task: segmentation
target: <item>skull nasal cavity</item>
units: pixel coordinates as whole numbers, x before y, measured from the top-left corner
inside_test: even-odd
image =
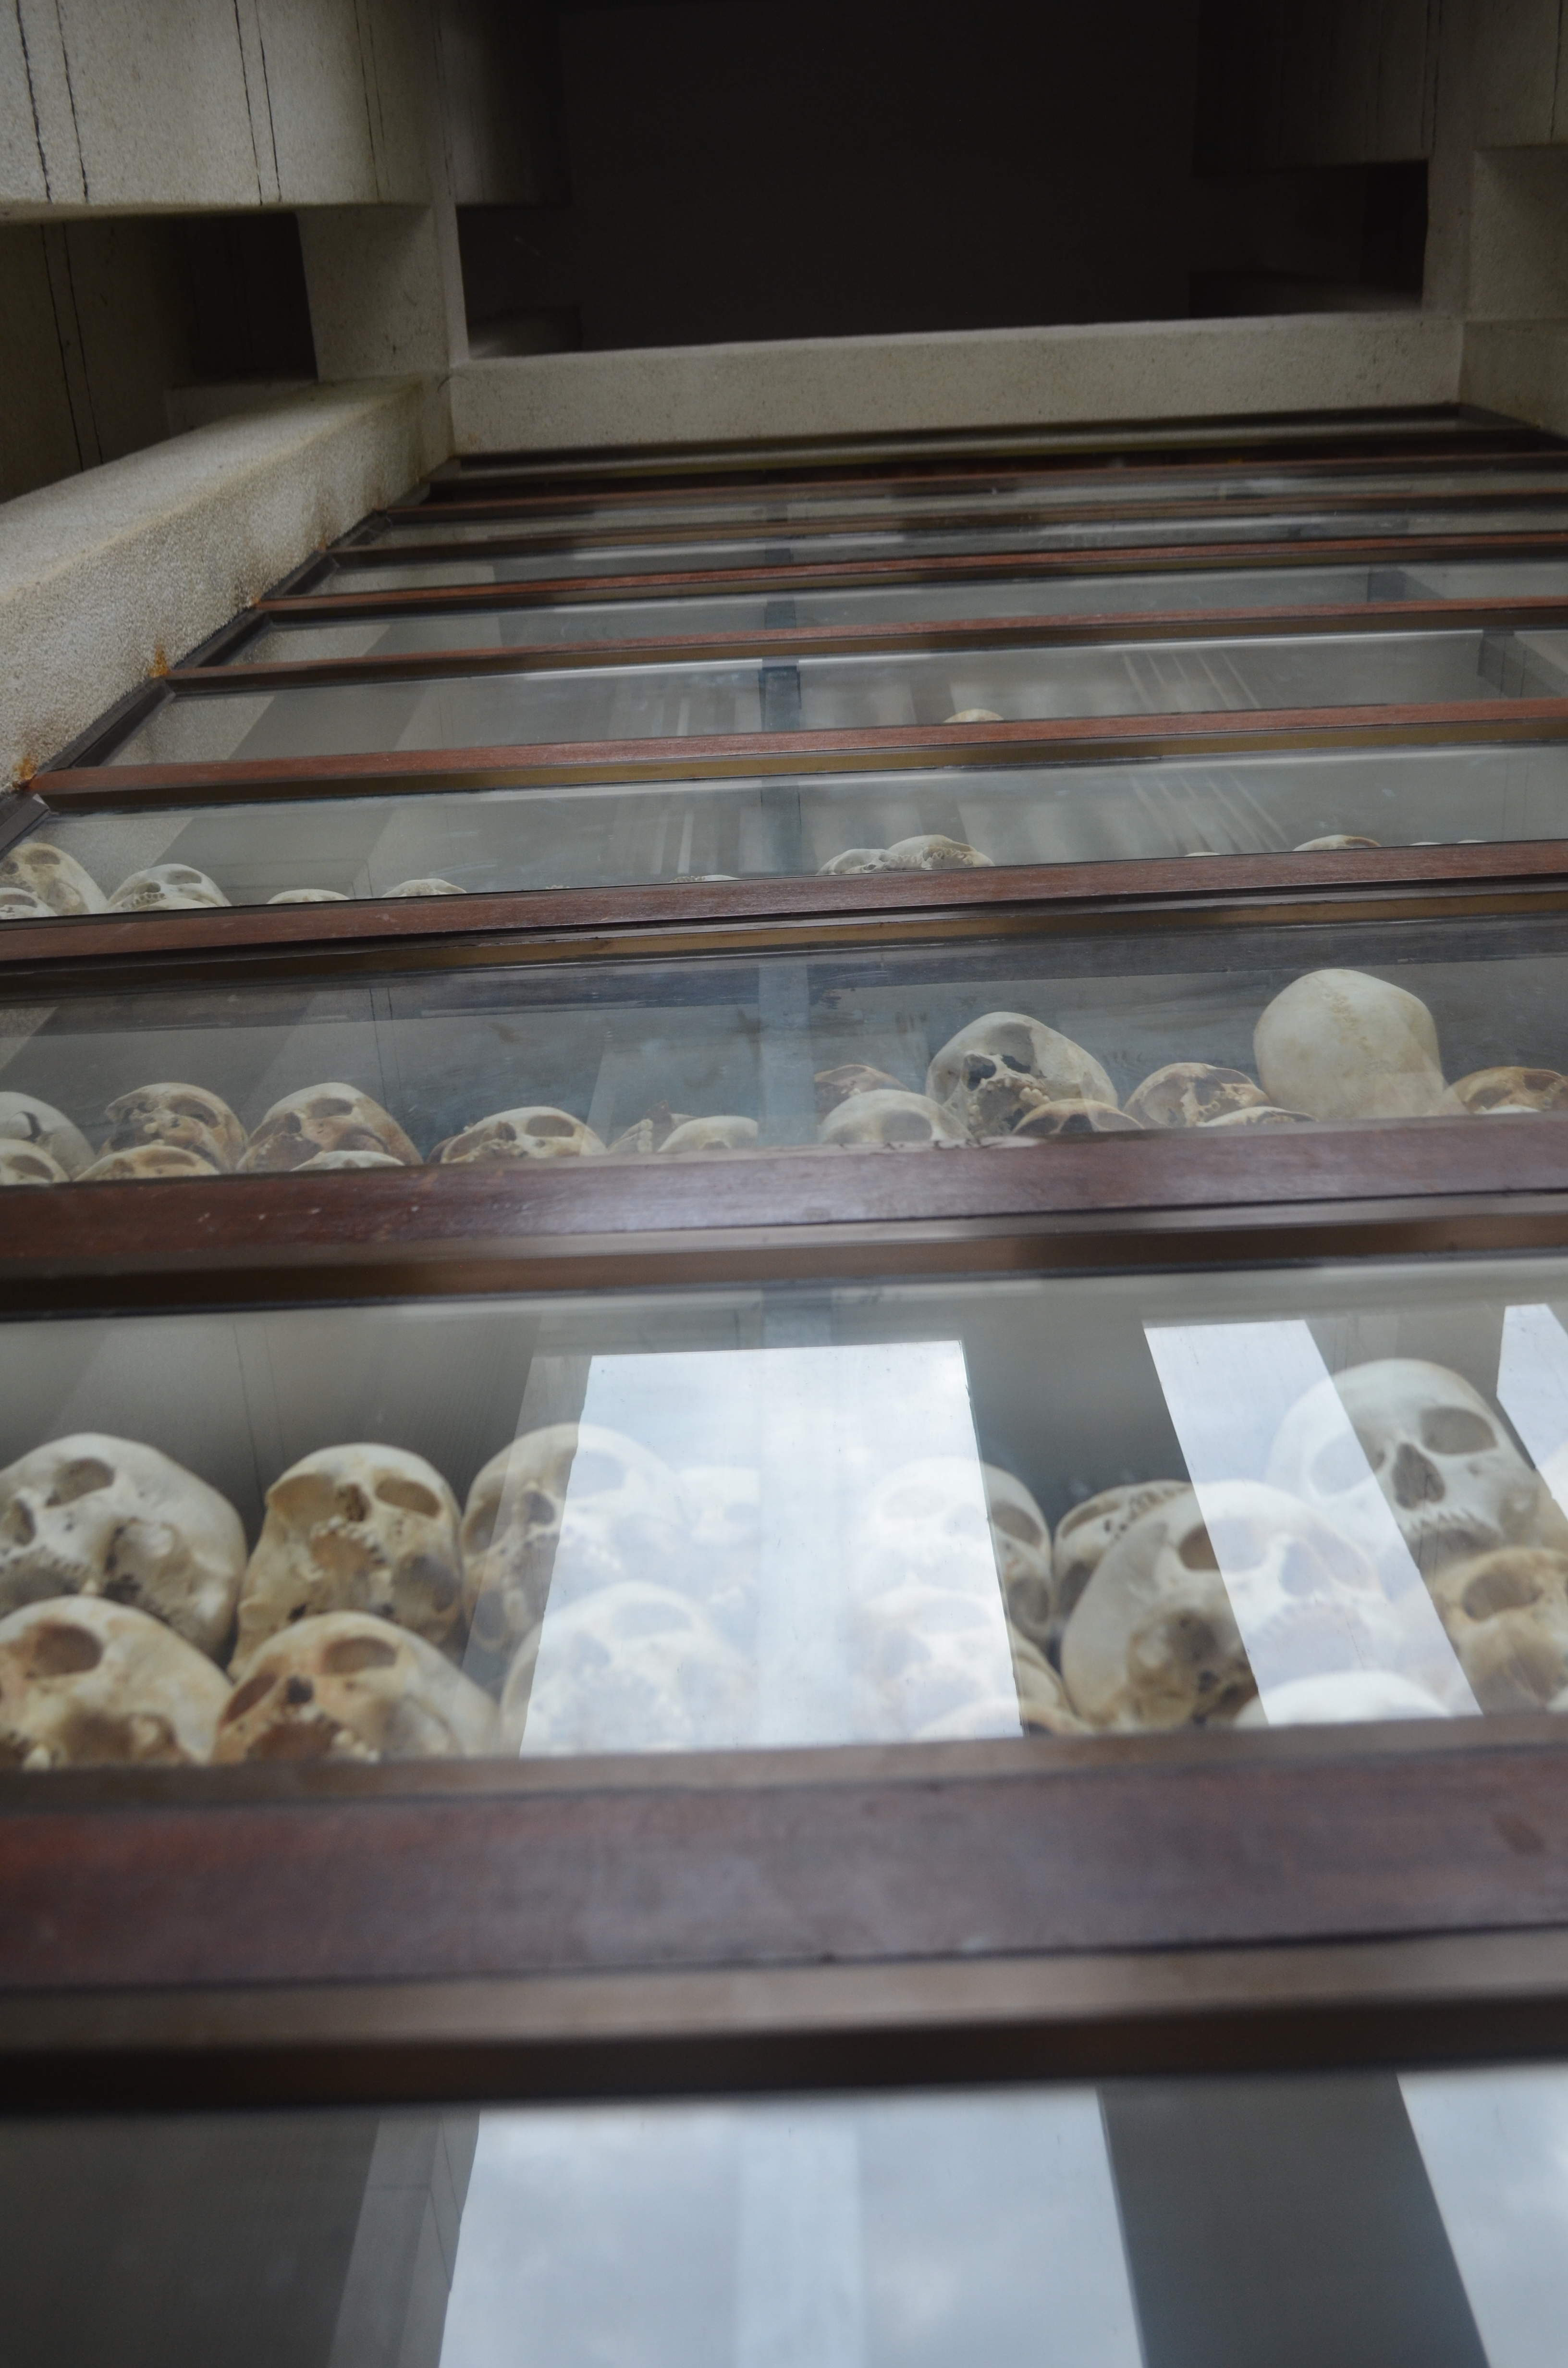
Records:
[[[112,1469],[97,1459],[83,1458],[63,1466],[54,1479],[48,1501],[52,1506],[60,1506],[110,1486],[115,1476]]]
[[[1498,1443],[1492,1427],[1483,1417],[1463,1407],[1439,1407],[1424,1410],[1420,1425],[1422,1444],[1435,1454],[1461,1455],[1490,1451]]]
[[[441,1510],[438,1502],[430,1491],[416,1482],[392,1475],[378,1480],[375,1491],[378,1501],[431,1519],[437,1518]]]
[[[1412,1509],[1422,1504],[1440,1502],[1446,1495],[1445,1484],[1436,1467],[1411,1443],[1407,1441],[1401,1445],[1393,1464],[1391,1479],[1394,1501],[1402,1509]]]
[[[339,1487],[336,1496],[337,1508],[343,1519],[352,1523],[363,1523],[367,1518],[369,1510],[369,1502],[362,1489],[353,1483],[347,1483]]]
[[[359,1636],[340,1639],[328,1645],[322,1657],[322,1666],[329,1675],[348,1676],[366,1669],[389,1667],[397,1660],[396,1645],[377,1638]]]
[[[85,1629],[62,1623],[44,1626],[34,1634],[30,1658],[33,1676],[52,1677],[78,1674],[95,1668],[102,1658],[103,1647],[98,1638]]]

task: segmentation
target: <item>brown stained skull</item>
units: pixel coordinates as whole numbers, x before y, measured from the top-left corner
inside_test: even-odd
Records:
[[[392,1760],[482,1756],[494,1748],[496,1717],[494,1701],[425,1639],[371,1614],[347,1611],[304,1619],[272,1637],[252,1656],[218,1724],[213,1757],[218,1761]]]
[[[552,1106],[527,1106],[487,1116],[434,1148],[432,1161],[449,1166],[465,1165],[491,1167],[513,1165],[521,1160],[603,1156],[607,1148],[597,1133],[569,1112]]]
[[[267,1638],[303,1620],[346,1611],[371,1613],[422,1637],[435,1647],[452,1649],[462,1640],[462,1586],[456,1499],[445,1480],[424,1458],[391,1446],[357,1443],[319,1450],[290,1467],[268,1488],[264,1527],[244,1575],[233,1668],[244,1674]]]
[[[1532,1711],[1551,1705],[1568,1683],[1568,1555],[1540,1546],[1512,1546],[1443,1566],[1429,1582],[1431,1592],[1466,1677],[1483,1712]]]
[[[0,882],[0,923],[55,918],[53,908],[33,892],[15,883]]]
[[[1005,1140],[1011,1142],[1049,1140],[1057,1138],[1141,1131],[1138,1121],[1112,1105],[1081,1098],[1037,1099],[1030,1094],[1025,1097],[1022,1114]]]
[[[1542,1112],[1568,1110],[1568,1077],[1549,1069],[1506,1065],[1472,1073],[1458,1081],[1450,1091],[1467,1112],[1477,1115],[1521,1111]]]
[[[405,1166],[420,1166],[420,1154],[396,1121],[373,1099],[352,1085],[334,1082],[307,1087],[274,1103],[255,1130],[240,1164],[241,1172],[286,1172],[301,1167],[319,1152],[347,1150],[381,1151]]]
[[[1267,1105],[1267,1097],[1253,1079],[1240,1070],[1198,1062],[1176,1062],[1155,1070],[1127,1098],[1126,1110],[1142,1127],[1165,1129],[1187,1128],[1208,1124],[1236,1110]]]
[[[194,1151],[220,1170],[233,1171],[244,1155],[248,1138],[237,1117],[221,1098],[202,1088],[180,1083],[159,1083],[140,1087],[108,1104],[106,1113],[114,1129],[104,1146],[106,1152],[127,1150],[144,1144],[162,1144]]]
[[[107,1182],[168,1179],[190,1177],[211,1177],[221,1172],[213,1162],[196,1150],[162,1143],[150,1143],[106,1154],[85,1169],[77,1180]]]
[[[968,843],[939,834],[920,834],[894,843],[884,851],[879,869],[887,871],[945,871],[973,868],[991,868],[994,860]]]
[[[11,850],[0,862],[0,886],[14,886],[35,895],[55,915],[71,918],[106,911],[108,901],[91,876],[76,859],[45,840],[32,839]]]
[[[129,1606],[85,1597],[33,1602],[0,1622],[0,1765],[35,1770],[106,1764],[186,1765],[205,1763],[211,1756],[218,1722],[230,1699],[230,1682],[213,1662],[156,1619]]]
[[[65,1170],[41,1147],[27,1145],[0,1138],[0,1187],[49,1185],[69,1181]]]
[[[1231,1722],[1257,1691],[1225,1585],[1195,1493],[1187,1490],[1148,1511],[1108,1548],[1065,1626],[1061,1647],[1062,1675],[1074,1710],[1098,1727],[1162,1729],[1189,1724]]]

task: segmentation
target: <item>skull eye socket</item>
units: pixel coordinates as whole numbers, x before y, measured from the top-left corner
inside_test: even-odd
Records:
[[[1207,1527],[1199,1522],[1183,1536],[1177,1546],[1178,1558],[1185,1567],[1193,1571],[1218,1571],[1219,1564]],[[1250,1528],[1250,1525],[1226,1524],[1222,1535],[1231,1529]]]
[[[1527,1567],[1510,1558],[1497,1558],[1490,1567],[1477,1574],[1465,1588],[1461,1600],[1466,1617],[1481,1622],[1511,1611],[1525,1609],[1541,1600],[1543,1589]]]
[[[1497,1446],[1496,1435],[1491,1424],[1479,1415],[1466,1408],[1442,1407],[1426,1410],[1421,1417],[1420,1432],[1422,1445],[1433,1453],[1454,1456],[1484,1452]]]
[[[374,1493],[378,1501],[429,1519],[437,1519],[440,1510],[439,1503],[430,1491],[416,1482],[392,1475],[378,1481]]]
[[[1313,1457],[1310,1469],[1310,1483],[1316,1496],[1334,1497],[1351,1490],[1367,1478],[1369,1463],[1374,1472],[1383,1460],[1382,1451],[1374,1444],[1369,1449],[1352,1430],[1336,1433]]]
[[[322,1656],[322,1668],[331,1676],[350,1676],[369,1669],[393,1666],[398,1656],[396,1645],[375,1637],[358,1636],[339,1639],[329,1645]]]
[[[626,1478],[625,1467],[614,1457],[590,1450],[579,1451],[572,1463],[569,1486],[574,1498],[585,1495],[599,1495],[622,1487]]]
[[[230,1725],[243,1718],[272,1691],[277,1683],[276,1677],[266,1674],[257,1674],[242,1684],[226,1703],[221,1717],[221,1724]]]
[[[1244,1519],[1230,1519],[1216,1523],[1211,1531],[1200,1529],[1183,1542],[1181,1558],[1189,1568],[1221,1568],[1237,1573],[1252,1570],[1265,1560],[1274,1538],[1264,1525]],[[1207,1543],[1210,1552],[1206,1561],[1194,1561],[1187,1549],[1200,1542]]]
[[[1040,1531],[1022,1509],[1003,1502],[990,1510],[991,1525],[1007,1536],[1027,1545],[1035,1546],[1040,1543]]]
[[[98,1665],[103,1656],[103,1645],[97,1637],[86,1629],[61,1622],[47,1624],[35,1631],[31,1640],[30,1665],[33,1676],[56,1677],[84,1673]]]
[[[168,1106],[176,1114],[191,1118],[215,1127],[219,1122],[219,1114],[213,1105],[193,1096],[171,1098]]]
[[[55,1476],[47,1502],[52,1507],[62,1506],[110,1486],[115,1476],[111,1468],[97,1459],[82,1458],[64,1465]]]

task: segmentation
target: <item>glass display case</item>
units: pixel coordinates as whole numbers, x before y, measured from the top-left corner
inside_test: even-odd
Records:
[[[315,2105],[322,2159],[348,2165],[303,2358],[356,2360],[355,2214],[424,2141],[327,2107],[489,2105],[486,2125],[404,2181],[445,2268],[417,2356],[488,2368],[495,2313],[528,2314],[540,2359],[943,2360],[1036,2343],[1023,2286],[963,2265],[1001,2187],[1055,2198],[1036,2232],[1074,2258],[1052,2307],[1074,2360],[1210,2360],[1151,2266],[1179,2239],[1147,2076],[1235,2076],[1212,2155],[1248,2162],[1244,2075],[1361,2064],[1374,2107],[1336,2088],[1324,2164],[1387,2141],[1429,2252],[1405,2283],[1508,2368],[1453,2116],[1386,2068],[1563,2053],[1568,1651],[1568,473],[1551,438],[1454,414],[1088,438],[451,465],[108,713],[0,813],[0,2046],[14,2106]],[[647,2230],[681,2295],[637,2351],[573,2213],[581,2165]],[[919,2242],[947,2282],[916,2327],[898,2261]],[[480,2248],[517,2217],[554,2233],[518,2266]],[[628,2097],[726,2099],[659,2110],[625,2135]],[[767,2091],[818,2091],[809,2111],[733,2103]]]

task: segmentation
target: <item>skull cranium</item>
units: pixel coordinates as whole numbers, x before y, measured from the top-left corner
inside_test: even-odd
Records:
[[[1243,1071],[1198,1062],[1176,1062],[1156,1070],[1128,1097],[1125,1111],[1142,1126],[1153,1128],[1188,1128],[1209,1123],[1237,1110],[1266,1105],[1269,1098]]]
[[[292,1465],[267,1489],[266,1519],[241,1589],[234,1670],[244,1671],[267,1638],[301,1620],[344,1611],[370,1612],[445,1648],[460,1640],[462,1593],[456,1499],[445,1480],[424,1458],[394,1447],[358,1443],[319,1450]]]
[[[697,1604],[670,1589],[631,1580],[603,1588],[549,1615],[516,1656],[501,1699],[501,1735],[509,1747],[540,1754],[743,1748],[756,1732],[755,1679],[747,1660],[726,1642]]]
[[[947,1144],[957,1144],[967,1141],[964,1126],[952,1111],[928,1097],[910,1092],[877,1088],[854,1092],[832,1109],[818,1125],[819,1139],[824,1144],[921,1149]]]
[[[1155,1479],[1117,1486],[1092,1496],[1071,1508],[1058,1524],[1051,1550],[1050,1617],[1041,1642],[1057,1647],[1062,1631],[1108,1548],[1148,1512],[1187,1490],[1187,1481]]]
[[[494,1749],[496,1709],[489,1696],[421,1636],[369,1613],[344,1611],[305,1619],[272,1636],[255,1653],[219,1720],[213,1757],[216,1761],[345,1759],[364,1760],[475,1757]]]
[[[1305,973],[1277,996],[1261,1015],[1255,1030],[1255,1053],[1267,1100],[1278,1108],[1304,1111],[1319,1121],[1436,1115],[1455,1107],[1447,1097],[1435,1024],[1426,1004],[1395,985],[1356,970],[1333,969]]]
[[[992,1542],[1009,1624],[1024,1637],[1042,1647],[1049,1637],[1051,1619],[1051,1556],[1050,1526],[1030,1491],[1010,1473],[987,1463],[981,1467]]]
[[[0,1142],[15,1141],[38,1147],[58,1162],[70,1177],[78,1175],[93,1162],[94,1153],[85,1135],[62,1112],[44,1102],[21,1093],[0,1091]]]
[[[1119,1099],[1108,1075],[1094,1057],[1067,1037],[1024,1014],[993,1011],[960,1030],[934,1057],[927,1071],[926,1094],[934,1100],[949,1105],[972,1140],[1007,1133],[1040,1101],[1085,1100],[1117,1108]]]
[[[189,866],[162,863],[135,871],[120,883],[108,901],[108,910],[118,912],[226,907],[230,901],[209,876]]]
[[[656,1156],[678,1156],[696,1153],[745,1150],[757,1147],[760,1131],[757,1121],[742,1115],[722,1114],[689,1119],[671,1130],[657,1147]]]
[[[106,1112],[114,1128],[103,1149],[114,1152],[156,1142],[195,1151],[217,1168],[229,1172],[237,1167],[249,1139],[232,1110],[219,1097],[201,1088],[179,1083],[161,1083],[142,1087],[110,1102]]]
[[[598,1135],[571,1113],[551,1106],[527,1106],[485,1117],[436,1147],[431,1159],[449,1165],[506,1166],[523,1159],[604,1155],[606,1147]]]
[[[168,1178],[199,1176],[210,1178],[220,1172],[213,1161],[196,1149],[163,1143],[144,1143],[103,1155],[83,1172],[78,1181],[165,1180]]]
[[[1197,1497],[1189,1489],[1146,1512],[1108,1547],[1065,1625],[1062,1639],[1062,1670],[1073,1708],[1097,1727],[1150,1728],[1230,1722],[1256,1691],[1252,1673]]]
[[[244,1565],[244,1537],[238,1515],[218,1492],[153,1447],[102,1434],[76,1434],[47,1443],[0,1472],[0,1613],[48,1596],[100,1596],[149,1611],[205,1653],[217,1655],[228,1638]]]
[[[1568,1683],[1568,1555],[1539,1546],[1511,1546],[1441,1566],[1431,1581],[1431,1591],[1467,1679],[1484,1712],[1531,1711],[1549,1705]]]
[[[0,1187],[49,1185],[70,1180],[58,1162],[40,1147],[0,1139]]]
[[[230,1698],[230,1682],[213,1662],[161,1622],[130,1606],[80,1596],[29,1603],[0,1622],[0,1764],[36,1770],[102,1763],[200,1765],[211,1757],[217,1724]]]
[[[1463,1110],[1474,1115],[1524,1111],[1538,1112],[1568,1110],[1568,1077],[1550,1069],[1506,1066],[1475,1072],[1459,1080],[1451,1089],[1454,1098]]]
[[[304,1087],[273,1104],[253,1133],[240,1167],[243,1172],[282,1172],[301,1167],[318,1152],[346,1150],[381,1151],[406,1166],[421,1165],[418,1151],[392,1117],[373,1099],[349,1084],[325,1083]]]
[[[10,851],[0,862],[0,884],[14,885],[32,894],[58,916],[74,917],[106,911],[108,901],[82,864],[70,854],[43,840],[30,839]]]

